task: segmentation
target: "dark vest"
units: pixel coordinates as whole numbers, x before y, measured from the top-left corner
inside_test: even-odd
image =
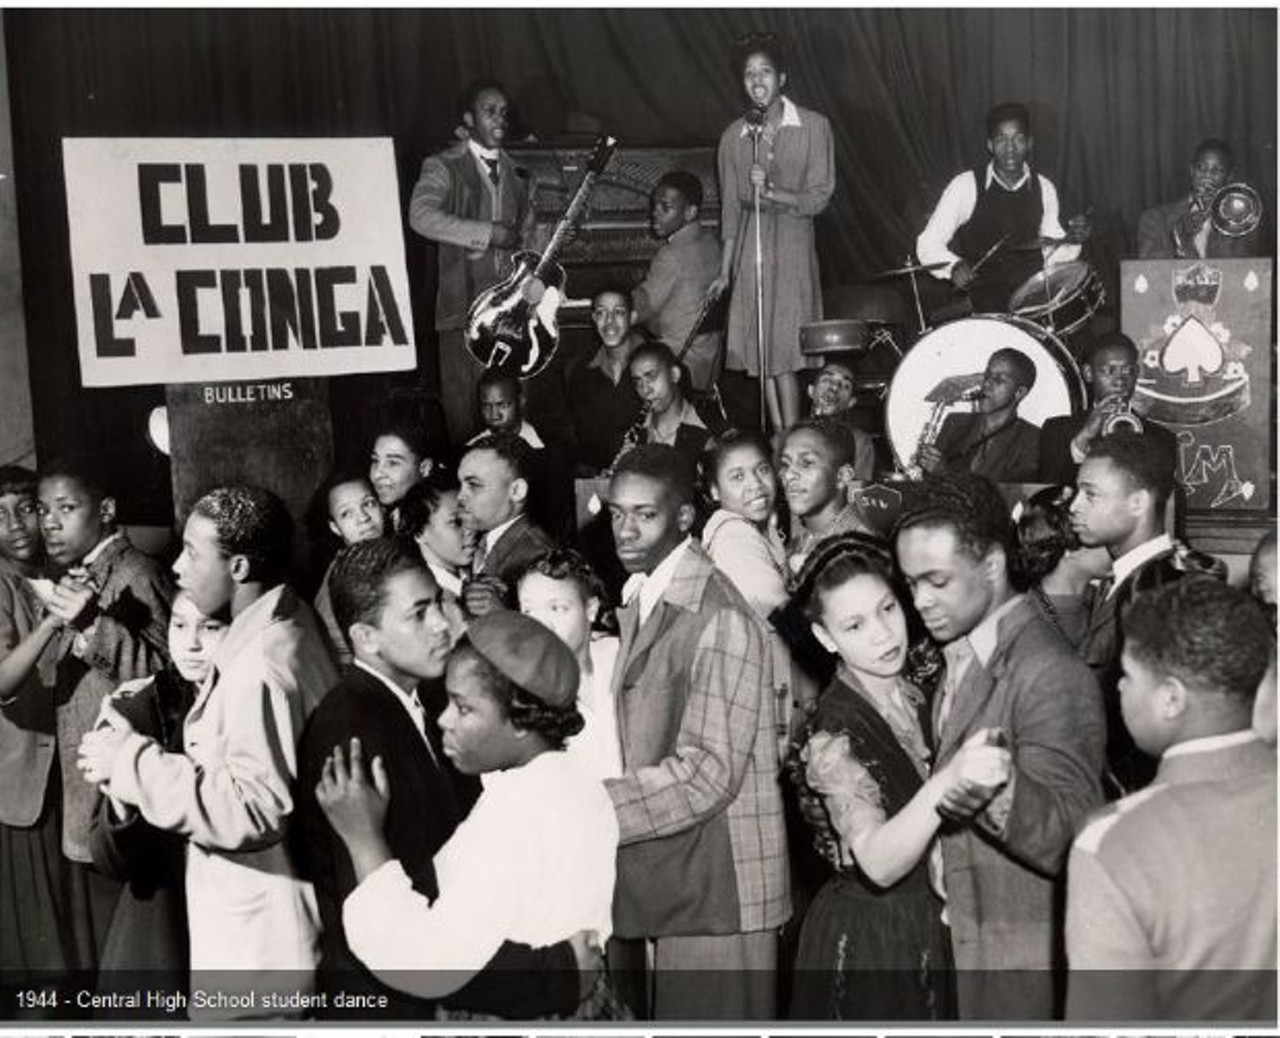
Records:
[[[977,189],[977,200],[971,218],[957,230],[948,248],[971,264],[976,262],[998,241],[1005,237],[1005,244],[983,265],[969,293],[978,312],[1007,312],[1009,298],[1014,290],[1041,268],[1041,258],[1038,250],[1014,251],[1008,247],[1039,237],[1043,206],[1039,175],[1032,169],[1026,182],[1016,191],[1008,191],[993,180],[990,186],[986,185],[987,166],[973,170]]]

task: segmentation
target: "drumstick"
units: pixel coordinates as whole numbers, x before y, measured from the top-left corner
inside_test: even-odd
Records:
[[[971,273],[976,275],[981,266],[986,263],[1007,240],[1010,234],[1006,234],[1001,238],[981,257],[971,267]]]

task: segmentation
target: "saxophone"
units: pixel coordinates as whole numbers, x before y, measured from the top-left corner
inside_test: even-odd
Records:
[[[924,476],[924,470],[919,461],[922,448],[934,446],[947,415],[977,401],[982,392],[981,386],[976,386],[952,399],[937,400],[932,404],[929,416],[919,438],[911,463],[905,469],[906,479],[919,480]]]

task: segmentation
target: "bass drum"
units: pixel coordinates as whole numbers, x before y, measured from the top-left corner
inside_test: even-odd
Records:
[[[914,459],[920,438],[936,406],[980,385],[989,358],[1000,349],[1013,348],[1033,359],[1037,372],[1035,384],[1019,405],[1017,415],[1037,426],[1053,416],[1082,412],[1087,405],[1086,386],[1068,349],[1053,335],[1031,321],[1012,316],[990,315],[959,320],[936,328],[919,339],[901,361],[890,384],[885,407],[885,428],[899,469],[905,470]],[[971,409],[971,404],[959,403],[957,410]]]

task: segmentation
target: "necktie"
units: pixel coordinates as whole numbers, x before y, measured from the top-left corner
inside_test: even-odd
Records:
[[[947,646],[944,653],[946,660],[946,669],[944,674],[943,695],[937,712],[937,736],[940,743],[953,709],[956,694],[974,656],[972,647],[966,636]]]
[[[497,187],[499,183],[499,168],[497,159],[492,159],[484,158],[483,160],[488,169],[488,177],[492,184]]]
[[[434,765],[438,768],[440,764],[432,739],[432,725],[416,691],[410,694],[411,712],[425,741],[428,751]]]
[[[477,576],[483,575],[484,570],[484,564],[488,555],[487,540],[485,534],[478,534],[472,561],[472,575]]]

